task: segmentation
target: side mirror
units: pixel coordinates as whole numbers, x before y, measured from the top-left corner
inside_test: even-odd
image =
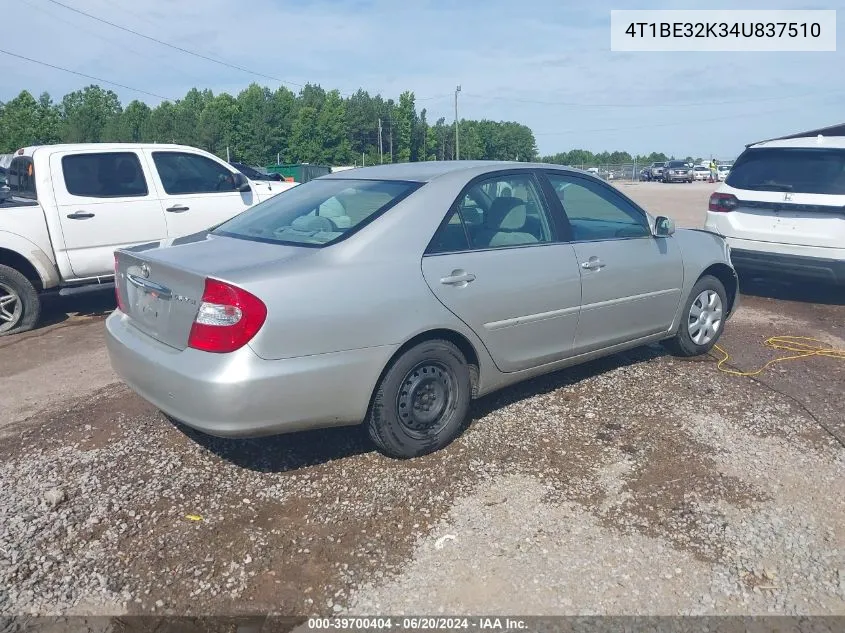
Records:
[[[673,220],[667,217],[662,216],[658,216],[655,221],[654,230],[654,235],[657,237],[668,237],[675,233],[675,224]]]
[[[250,190],[250,186],[249,181],[243,174],[239,172],[235,172],[233,175],[233,188],[241,192],[245,192]]]

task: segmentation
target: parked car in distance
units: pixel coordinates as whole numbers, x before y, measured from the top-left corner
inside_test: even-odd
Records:
[[[732,168],[733,164],[717,164],[717,176],[719,181],[721,182],[725,181]]]
[[[69,295],[109,286],[113,279],[113,249],[139,243],[158,243],[193,233],[223,222],[251,206],[278,193],[252,181],[214,155],[192,147],[160,144],[117,144],[97,143],[37,146],[19,149],[8,167],[9,189],[0,205],[0,336],[28,330],[38,323],[42,295],[49,293]]]
[[[384,165],[327,175],[260,204],[216,228],[161,247],[120,248],[114,255],[119,306],[106,321],[108,350],[114,369],[132,389],[176,420],[214,436],[259,436],[319,427],[365,424],[375,445],[387,455],[406,459],[447,446],[465,427],[470,400],[522,380],[622,350],[660,341],[682,357],[706,353],[717,341],[738,300],[738,286],[724,239],[706,231],[677,230],[667,217],[653,217],[611,185],[584,172],[553,165],[482,161],[442,161]]]
[[[685,161],[681,160],[672,160],[665,163],[662,176],[663,183],[680,182],[693,182],[693,170],[691,165]]]
[[[845,137],[814,137],[768,141],[749,146],[736,161],[725,180],[710,197],[705,228],[725,237],[731,247],[733,260],[739,271],[760,274],[779,274],[841,284],[845,283]]]
[[[230,162],[231,165],[246,176],[251,180],[260,181],[282,181],[284,180],[280,173],[271,173],[261,168],[248,165],[244,163],[234,162]]]
[[[653,181],[658,181],[662,180],[663,173],[665,162],[653,162],[649,168],[649,179]]]
[[[694,180],[699,181],[705,181],[709,180],[710,176],[710,171],[708,167],[704,165],[696,165],[693,169],[693,176]]]

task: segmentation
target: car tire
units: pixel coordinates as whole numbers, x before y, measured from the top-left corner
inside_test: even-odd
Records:
[[[406,351],[389,366],[376,389],[366,422],[368,434],[380,452],[392,458],[405,459],[421,456],[444,448],[460,434],[466,421],[472,392],[470,369],[462,352],[449,341],[435,339],[422,342]]]
[[[8,266],[0,265],[0,301],[6,300],[6,304],[0,307],[0,336],[15,334],[31,330],[38,322],[41,310],[41,302],[38,294],[32,283],[22,274],[17,270]]]
[[[723,331],[728,303],[725,288],[720,280],[710,275],[705,275],[700,278],[693,287],[681,313],[680,323],[677,334],[670,339],[663,341],[664,346],[674,355],[682,357],[698,356],[709,352],[718,341]],[[718,319],[714,313],[718,308]]]

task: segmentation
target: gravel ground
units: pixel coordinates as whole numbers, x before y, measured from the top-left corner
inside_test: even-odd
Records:
[[[821,358],[785,365],[764,384],[716,372],[712,358],[679,362],[652,346],[526,383],[475,403],[473,425],[463,437],[441,453],[408,462],[391,461],[373,452],[358,429],[338,429],[256,441],[216,440],[174,426],[126,389],[115,385],[6,430],[0,462],[0,613],[155,614],[496,612],[606,614],[747,613],[845,614],[845,513],[843,448],[817,422],[832,428],[843,407],[841,362]],[[746,316],[731,323],[722,343],[739,359],[754,365],[763,328],[801,328],[835,340],[841,331],[829,316],[844,313],[841,306],[808,306],[751,299],[745,305]],[[782,389],[799,377],[798,394],[834,387],[826,400],[803,402]]]

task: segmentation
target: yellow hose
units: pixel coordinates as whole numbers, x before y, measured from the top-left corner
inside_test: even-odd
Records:
[[[755,376],[760,374],[769,367],[777,363],[807,358],[815,356],[821,356],[845,360],[845,349],[838,349],[816,338],[797,336],[775,336],[764,340],[764,346],[776,350],[792,352],[792,354],[772,359],[759,368],[753,371],[740,371],[724,367],[725,363],[730,359],[730,355],[719,345],[715,345],[714,348],[724,356],[717,364],[717,369],[728,374],[739,376]]]

